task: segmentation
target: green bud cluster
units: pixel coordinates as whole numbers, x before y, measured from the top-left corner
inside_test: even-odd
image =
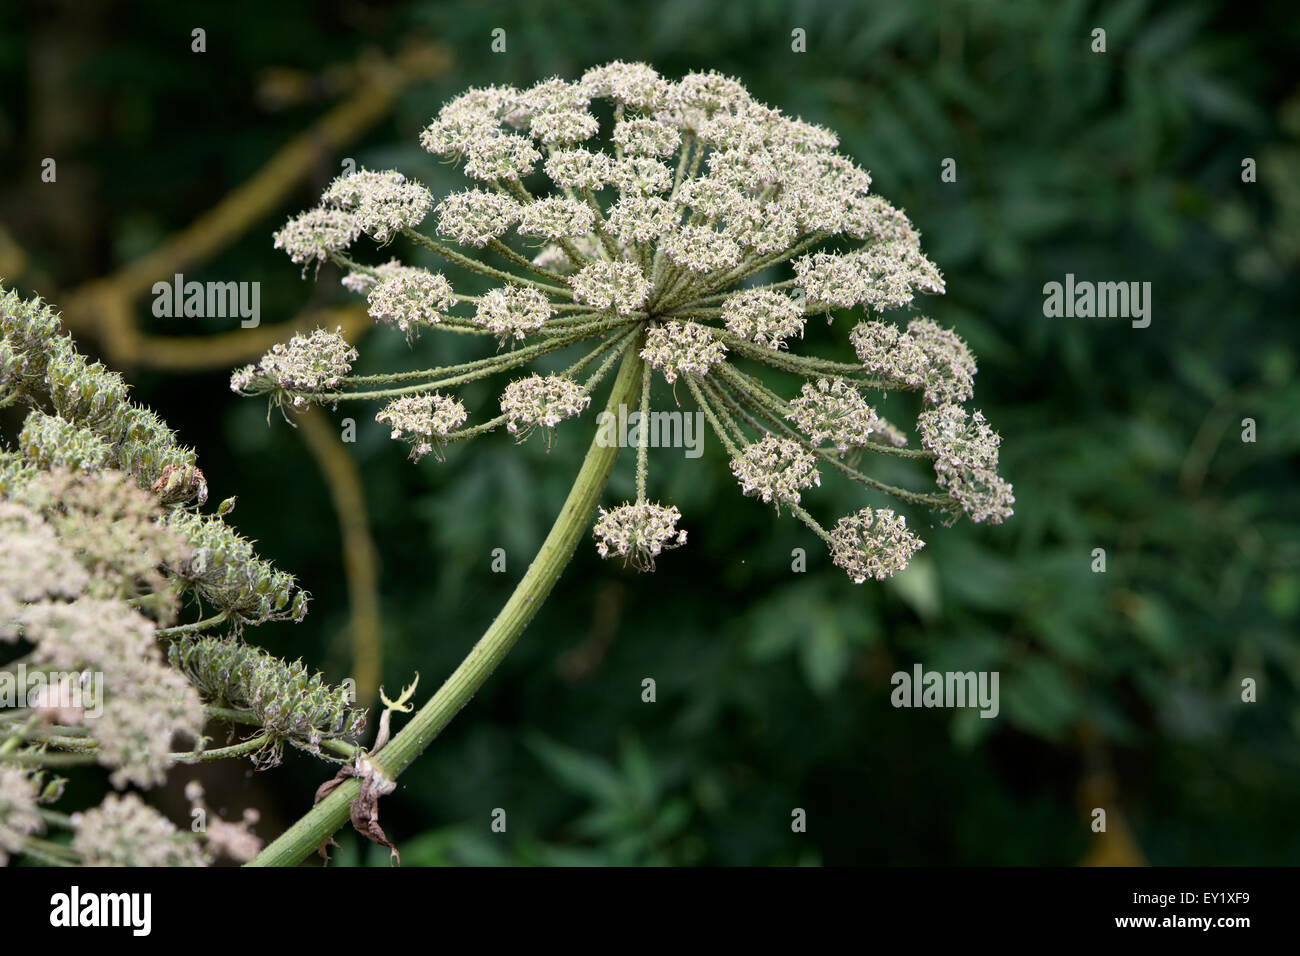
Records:
[[[189,557],[171,570],[183,581],[193,586],[206,601],[243,623],[254,624],[270,620],[292,619],[300,622],[307,612],[308,594],[298,588],[292,575],[275,569],[270,563],[258,558],[251,543],[228,527],[221,518],[177,509],[167,516],[168,524],[187,540],[192,550]]]
[[[27,301],[21,300],[16,292],[0,290],[0,407],[11,404],[41,386],[44,380],[48,359],[50,343],[57,339],[61,331],[60,323],[56,315],[38,298]]]
[[[206,503],[208,488],[193,451],[178,444],[174,433],[155,413],[130,401],[128,386],[118,374],[78,353],[70,337],[63,335],[57,314],[39,298],[21,300],[13,291],[0,291],[0,404],[24,403],[31,407],[18,441],[20,457],[6,453],[0,463],[0,491],[9,496],[29,472],[23,461],[42,471],[61,467],[85,472],[124,471],[171,509],[166,519],[192,546],[191,556],[169,569],[181,585],[191,587],[212,606],[243,624],[275,619],[301,620],[306,612],[308,596],[297,588],[293,577],[257,557],[251,544],[227,527],[221,517],[204,516],[178,506]]]
[[[56,416],[48,415],[38,410],[28,414],[19,437],[19,449],[25,457],[42,471],[61,467],[84,472],[98,472],[110,467],[112,455],[110,447],[94,433]]]
[[[193,594],[209,619],[176,628],[173,635],[214,625],[224,618],[237,629],[269,620],[303,619],[309,598],[289,575],[257,556],[252,544],[224,523],[236,499],[224,500],[212,515],[200,513],[209,492],[194,456],[157,414],[132,402],[129,388],[119,375],[79,354],[71,338],[63,333],[56,313],[38,298],[26,300],[0,288],[0,405],[21,405],[26,413],[15,446],[0,449],[0,502],[29,508],[53,535],[39,541],[62,548],[88,569],[100,591],[51,597],[35,603],[14,593],[0,611],[43,651],[63,651],[76,660],[106,638],[94,608],[76,601],[123,602],[125,619],[149,626],[148,646],[154,650],[153,628],[173,623],[180,595]],[[194,680],[194,691],[254,714],[278,742],[287,738],[315,750],[320,741],[361,732],[367,715],[299,663],[287,664],[236,639],[201,640],[192,632],[169,648],[172,678]],[[148,718],[155,703],[124,692],[121,700],[137,708],[126,716]],[[131,653],[108,655],[119,670],[131,663]],[[135,497],[112,491],[122,482]]]
[[[319,673],[309,673],[301,661],[287,663],[237,639],[194,636],[177,639],[167,650],[170,663],[184,673],[204,698],[221,706],[250,711],[259,724],[278,738],[303,742],[311,749],[316,750],[323,740],[356,739],[364,729],[367,717],[366,709],[356,706],[347,687],[328,684]]]
[[[85,470],[113,468],[131,473],[138,483],[159,493],[165,505],[206,500],[207,486],[195,463],[195,452],[178,444],[172,431],[154,413],[129,401],[129,388],[118,374],[82,356],[69,337],[62,334],[58,315],[41,299],[21,300],[14,291],[0,292],[0,406],[21,401],[49,412],[68,425],[83,429],[91,438],[74,441],[67,428],[40,421],[31,426],[39,430],[28,437],[40,467],[59,465]],[[107,457],[100,456],[92,438],[108,449]],[[93,446],[97,454],[79,458]]]

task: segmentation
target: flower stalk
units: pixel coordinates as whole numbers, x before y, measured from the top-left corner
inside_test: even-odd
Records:
[[[372,759],[376,767],[391,781],[403,772],[427,747],[481,687],[515,643],[556,584],[587,529],[620,450],[594,437],[561,511],[532,563],[500,612],[464,660],[408,724]],[[293,866],[302,861],[348,821],[350,805],[360,792],[360,780],[348,779],[270,844],[248,866]],[[633,402],[642,386],[644,367],[637,346],[626,351],[605,408],[616,415],[619,405]]]

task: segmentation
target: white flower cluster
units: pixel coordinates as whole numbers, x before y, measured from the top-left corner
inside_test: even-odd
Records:
[[[923,411],[918,420],[922,446],[936,455],[935,468],[937,482],[973,521],[998,524],[1013,513],[1013,487],[997,474],[1001,439],[978,410],[970,414],[961,405],[945,404]]]
[[[311,333],[294,335],[289,342],[276,344],[256,365],[249,365],[233,373],[231,381],[232,391],[249,395],[262,380],[288,393],[316,393],[333,390],[341,386],[359,353],[342,338],[340,326],[333,332],[318,328]],[[297,407],[307,404],[307,398],[300,394],[293,394],[292,401]]]
[[[663,248],[665,253],[670,260],[693,273],[707,273],[727,269],[736,265],[742,256],[740,244],[725,234],[703,225],[686,225],[665,238]]]
[[[553,313],[551,302],[540,291],[529,288],[510,287],[490,290],[480,301],[474,320],[476,324],[487,329],[503,340],[513,338],[522,340],[530,333],[543,327]]]
[[[422,185],[410,182],[396,170],[377,172],[360,169],[353,173],[336,178],[322,195],[322,203],[352,214],[359,229],[381,243],[387,242],[402,231],[416,227],[423,221],[432,205],[432,196]]]
[[[919,251],[913,243],[893,241],[866,250],[849,253],[820,252],[795,260],[795,273],[807,294],[811,307],[823,309],[839,308],[846,309],[861,305],[876,311],[897,309],[911,302],[917,290],[933,293],[943,293],[944,283],[937,269]]]
[[[613,141],[626,152],[631,155],[658,158],[670,157],[677,152],[681,144],[681,133],[675,126],[662,120],[653,118],[640,118],[621,121],[616,124],[612,136]]]
[[[482,247],[492,240],[505,235],[512,226],[519,222],[521,211],[519,204],[509,196],[474,188],[449,195],[439,206],[439,233],[460,244]]]
[[[533,202],[522,208],[518,229],[520,236],[554,240],[577,237],[591,232],[595,219],[595,212],[585,203],[563,197],[553,196]]]
[[[747,446],[738,458],[731,460],[731,468],[745,495],[759,497],[766,503],[775,503],[779,512],[781,502],[797,505],[801,499],[800,490],[816,485],[820,487],[820,476],[817,470],[815,457],[795,441],[768,435],[759,441]]]
[[[1010,512],[1010,488],[996,476],[996,454],[972,454],[989,444],[981,418],[962,439],[949,433],[960,408],[972,395],[977,364],[961,337],[927,318],[915,318],[903,329],[872,316],[849,332],[857,364],[794,353],[810,315],[861,308],[877,314],[911,305],[918,293],[943,293],[942,273],[921,251],[920,234],[903,212],[871,192],[871,175],[840,151],[835,133],[756,101],[736,79],[711,71],[668,80],[646,64],[619,62],[591,68],[575,81],[552,77],[527,88],[497,85],[469,90],[447,102],[419,137],[424,149],[459,165],[477,185],[446,196],[437,206],[439,241],[411,231],[433,205],[426,191],[393,172],[360,172],[333,182],[319,207],[287,225],[276,239],[302,265],[332,259],[349,270],[346,286],[369,295],[371,314],[406,331],[431,326],[528,345],[427,376],[430,389],[512,369],[525,358],[580,344],[597,348],[564,372],[512,380],[501,395],[502,418],[511,434],[523,436],[578,414],[590,403],[589,391],[631,347],[667,383],[684,383],[734,453],[733,469],[746,495],[797,506],[802,490],[819,483],[819,458],[850,478],[913,504],[952,513],[954,501],[976,520],[1000,520]],[[646,449],[638,447],[638,501],[601,515],[600,548],[646,566],[670,539],[676,512],[647,502],[644,485]],[[373,269],[355,264],[343,251],[363,231],[381,242],[403,232],[432,254],[491,281],[486,293],[455,296],[443,276],[391,263]],[[363,396],[397,398],[381,415],[421,454],[431,448],[425,419],[441,407],[413,397],[412,373],[366,377]],[[903,566],[910,551],[891,511],[863,512],[836,533],[847,542],[851,532],[893,542],[873,564],[842,543],[837,561],[854,575]],[[269,356],[240,383],[256,390],[267,380],[297,401],[338,385],[319,385],[347,356],[335,346],[323,368],[308,368],[295,356]],[[925,450],[906,450],[906,432],[880,417],[861,391],[917,390],[929,409],[958,409],[924,419]],[[905,458],[935,458],[939,488],[924,494],[886,485],[862,468],[850,449]],[[754,362],[803,378],[801,393],[788,400],[738,364]],[[804,508],[794,510],[824,538],[829,535]],[[793,277],[761,282],[776,269],[793,270]],[[466,302],[476,308],[472,317],[451,313]],[[594,365],[596,372],[582,384],[573,376]]]
[[[37,807],[37,795],[33,779],[29,774],[16,767],[0,766],[0,866],[6,866],[10,855],[19,853],[23,850],[27,837],[43,831],[44,826]]]
[[[669,233],[674,227],[681,212],[671,203],[662,197],[644,195],[639,193],[628,193],[613,203],[608,212],[608,227],[623,245],[650,243]]]
[[[121,795],[111,794],[96,808],[74,815],[73,821],[77,829],[71,845],[81,856],[84,865],[102,867],[147,867],[204,866],[207,862],[199,842],[190,835],[182,832],[166,818],[145,803],[134,792]]]
[[[830,532],[832,561],[849,575],[855,583],[862,583],[868,578],[883,580],[905,568],[916,551],[924,547],[924,542],[906,528],[905,518],[889,509],[876,509],[864,508],[855,514],[840,518],[835,528]]]
[[[574,301],[590,305],[600,310],[612,311],[624,315],[630,315],[640,309],[646,302],[650,289],[650,283],[637,265],[629,262],[594,261],[570,278]]]
[[[648,502],[626,503],[610,510],[601,508],[593,530],[599,555],[604,559],[616,554],[637,570],[643,571],[654,570],[654,560],[663,550],[677,547],[686,543],[687,532],[676,527],[681,515],[677,507]]]
[[[403,396],[394,400],[376,415],[376,421],[390,426],[392,439],[409,441],[412,446],[411,458],[416,461],[435,450],[435,445],[461,426],[467,418],[467,412],[459,401],[442,395],[432,394]]]
[[[722,305],[722,317],[729,331],[738,336],[773,349],[779,349],[795,334],[802,336],[805,322],[803,307],[788,296],[770,290],[750,289],[731,295]]]
[[[646,335],[646,340],[641,356],[649,366],[661,371],[666,381],[673,383],[681,374],[705,375],[713,365],[725,360],[726,348],[706,326],[692,322],[669,322],[651,326]]]
[[[189,552],[180,537],[161,523],[158,501],[120,472],[109,470],[83,475],[62,471],[35,475],[16,491],[20,498],[0,502],[0,529],[6,542],[6,557],[0,560],[0,641],[11,641],[19,634],[32,645],[32,663],[59,673],[102,673],[102,710],[95,717],[51,699],[47,714],[69,724],[85,724],[100,762],[113,770],[112,782],[119,787],[129,782],[148,787],[162,782],[173,761],[173,740],[178,734],[197,741],[208,718],[199,696],[182,674],[163,663],[155,635],[157,624],[141,610],[151,606],[157,614],[170,615],[175,600],[160,565],[176,563]]]
[[[553,151],[546,161],[545,172],[555,185],[563,189],[581,189],[590,190],[601,189],[609,182],[613,166],[610,158],[605,152],[595,152],[582,148]]]
[[[285,251],[294,263],[303,265],[304,270],[314,262],[323,264],[333,254],[348,248],[360,235],[360,227],[354,216],[347,212],[337,209],[314,208],[290,219],[283,228],[274,234],[274,247]]]
[[[389,265],[380,270],[381,274],[369,290],[367,302],[369,315],[377,321],[391,325],[410,335],[419,328],[438,325],[458,303],[448,279],[439,273],[433,273],[421,268]]]
[[[964,402],[973,395],[973,384],[977,366],[966,343],[951,330],[943,328],[928,318],[912,320],[904,332],[891,324],[878,321],[862,322],[850,332],[850,340],[864,369],[901,388],[921,390],[927,403]]]
[[[590,404],[590,397],[582,387],[570,379],[559,376],[534,374],[529,377],[511,382],[506,386],[500,402],[503,415],[507,417],[507,428],[510,433],[526,438],[534,427],[552,428],[561,421],[579,415]]]
[[[842,455],[852,446],[862,446],[874,440],[874,434],[880,427],[879,416],[854,387],[843,379],[837,378],[831,380],[823,379],[803,384],[801,396],[790,403],[791,411],[786,415],[815,447],[830,442]]]

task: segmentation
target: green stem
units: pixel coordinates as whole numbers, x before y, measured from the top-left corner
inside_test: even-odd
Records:
[[[156,630],[155,636],[168,639],[205,630],[211,627],[218,626],[229,618],[228,612],[221,612],[211,617],[190,623]]]
[[[407,229],[403,234],[411,240],[445,259],[466,269],[497,280],[520,286],[532,287],[549,294],[570,298],[572,294],[570,289],[546,283],[534,281],[515,274],[496,269],[469,257],[416,231]]]
[[[637,505],[645,504],[647,496],[647,484],[651,376],[648,370],[642,377],[639,429],[638,427],[636,473]]]
[[[595,436],[564,505],[532,564],[492,624],[440,689],[372,760],[381,773],[393,780],[411,764],[476,693],[517,640],[556,583],[586,531],[619,452],[615,444],[605,445]],[[349,819],[349,805],[359,792],[359,782],[354,778],[342,784],[263,850],[249,866],[288,866],[302,861]],[[638,392],[643,369],[639,346],[627,350],[605,406],[615,415],[620,404],[628,404]]]
[[[179,763],[190,764],[213,761],[241,756],[257,752],[272,742],[273,738],[269,733],[261,733],[237,744],[221,748],[209,750],[172,754],[172,759]]]

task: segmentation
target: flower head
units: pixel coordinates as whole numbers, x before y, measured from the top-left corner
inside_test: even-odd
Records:
[[[868,578],[883,580],[905,568],[915,552],[924,546],[924,542],[906,528],[906,519],[889,509],[876,509],[864,508],[855,514],[840,518],[835,528],[830,532],[832,561],[850,576],[855,583],[862,583]]]
[[[819,467],[914,506],[996,522],[1010,513],[1010,487],[998,478],[987,425],[956,420],[973,394],[976,361],[958,333],[924,317],[899,325],[887,314],[945,289],[942,273],[921,251],[921,234],[904,212],[872,192],[872,175],[844,153],[835,132],[756,101],[737,79],[709,70],[669,79],[647,64],[618,61],[589,69],[577,81],[553,76],[525,88],[497,85],[471,89],[447,101],[419,138],[425,149],[461,167],[474,184],[439,201],[436,239],[413,231],[432,200],[393,171],[345,176],[285,237],[296,262],[332,260],[348,271],[346,286],[369,295],[372,314],[405,330],[425,327],[497,339],[498,354],[443,368],[341,379],[327,394],[392,400],[380,416],[420,455],[441,444],[429,417],[444,416],[447,443],[504,427],[519,438],[579,414],[619,360],[643,359],[642,410],[652,415],[651,375],[688,391],[730,457],[744,493],[788,508],[826,541],[832,536],[802,503],[801,494],[821,483]],[[649,502],[645,488],[650,439],[638,429],[636,501],[600,514],[599,549],[643,565],[675,540],[676,510]],[[399,232],[424,250],[486,280],[488,289],[453,296],[440,277],[391,262],[371,269],[353,261],[348,247],[362,231],[382,242]],[[500,416],[461,429],[472,413],[439,392],[571,349],[574,353],[504,386]],[[298,363],[272,361],[238,374],[236,387],[308,401],[323,371],[295,378]],[[803,354],[809,316],[861,309],[847,336],[854,362]],[[921,492],[885,483],[874,471],[880,455],[935,462],[934,486]],[[919,422],[889,421],[880,415],[889,392],[916,392],[926,409]],[[852,519],[878,539],[903,521],[886,508]],[[841,529],[836,560],[859,567]],[[861,560],[870,575],[901,562]],[[907,447],[918,427],[923,447]]]
[[[529,204],[522,211],[518,228],[520,236],[555,240],[580,236],[591,231],[594,223],[594,211],[585,203],[561,197],[549,197]]]
[[[707,327],[693,322],[671,322],[653,326],[647,332],[642,357],[650,367],[661,371],[666,381],[673,382],[680,374],[704,375],[714,365],[722,361],[726,354],[725,345],[714,336]]]
[[[109,794],[100,806],[76,815],[74,821],[77,829],[71,845],[81,856],[83,865],[105,867],[205,866],[207,862],[199,842],[189,834],[181,831],[157,811],[147,805],[134,792],[121,795]]]
[[[551,304],[545,295],[534,288],[510,288],[490,290],[480,301],[473,321],[503,339],[513,338],[522,340],[530,333],[542,328],[553,313]]]
[[[821,483],[816,466],[816,459],[797,442],[768,435],[759,441],[746,447],[739,457],[732,459],[731,468],[745,495],[759,497],[766,503],[775,503],[779,512],[781,502],[797,505],[801,501],[800,491]]]
[[[918,420],[922,445],[936,456],[934,465],[937,482],[973,521],[998,524],[1013,513],[1014,498],[1011,485],[997,474],[1001,438],[988,424],[980,411],[969,413],[960,405],[944,404],[923,412]]]
[[[771,290],[750,289],[738,292],[728,297],[722,305],[722,318],[730,332],[752,342],[775,349],[783,347],[788,339],[797,334],[802,336],[805,320],[803,307],[788,296]]]
[[[442,395],[427,394],[402,397],[394,400],[376,415],[376,421],[390,425],[392,438],[408,441],[412,446],[411,458],[416,461],[435,450],[435,446],[464,423],[468,413],[459,401]]]
[[[580,385],[566,378],[554,375],[544,376],[534,374],[527,378],[514,381],[507,385],[500,402],[502,413],[507,418],[507,430],[523,439],[537,426],[550,429],[562,421],[580,414],[590,402],[590,397]]]
[[[406,229],[412,229],[422,222],[432,205],[432,196],[422,185],[408,181],[401,173],[394,170],[375,172],[362,169],[334,180],[321,197],[323,203],[351,213],[358,228],[379,242],[386,242]]]
[[[316,208],[293,218],[274,236],[274,247],[285,251],[294,263],[303,265],[304,269],[314,262],[321,263],[329,260],[332,255],[346,249],[357,239],[361,232],[361,225],[352,213],[339,209]]]
[[[519,204],[511,197],[479,189],[469,189],[449,195],[439,206],[438,232],[463,245],[482,247],[492,240],[502,237],[519,221],[521,212]]]
[[[308,403],[307,395],[335,389],[341,386],[359,353],[342,338],[340,327],[333,332],[318,328],[308,335],[297,334],[286,344],[277,344],[264,356],[258,365],[245,367],[232,375],[232,390],[242,393],[251,393],[259,389],[259,383],[269,383],[271,387],[292,394],[293,405],[304,405]]]
[[[616,262],[594,261],[584,267],[569,280],[575,301],[587,304],[601,311],[611,311],[629,316],[644,305],[650,289],[650,283],[636,264],[629,262]]]
[[[610,178],[612,167],[610,157],[603,152],[595,152],[580,147],[552,152],[546,161],[545,172],[555,185],[565,189],[580,189],[595,190],[603,188]]]
[[[654,570],[654,560],[663,550],[677,547],[686,543],[687,532],[676,527],[681,515],[676,507],[662,505],[656,502],[625,503],[611,510],[601,508],[593,531],[599,555],[604,558],[616,555],[638,570]]]
[[[36,790],[31,775],[16,767],[0,766],[0,866],[7,865],[10,854],[18,853],[23,850],[27,837],[43,831],[44,826],[38,811]]]
[[[381,269],[369,291],[367,301],[369,314],[377,321],[389,324],[409,334],[420,328],[439,324],[458,302],[445,276],[422,269],[400,266]]]
[[[815,447],[830,442],[842,454],[852,446],[863,446],[874,440],[872,436],[879,428],[880,421],[875,411],[852,385],[842,379],[823,379],[803,384],[801,396],[790,403],[791,409],[787,416]]]

